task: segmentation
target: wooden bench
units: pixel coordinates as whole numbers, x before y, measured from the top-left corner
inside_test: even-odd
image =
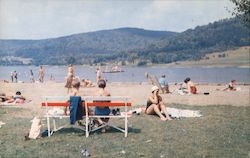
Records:
[[[132,106],[131,102],[129,102],[130,98],[128,97],[117,96],[107,97],[88,96],[81,99],[84,100],[81,105],[85,107],[86,114],[85,117],[85,125],[86,125],[85,129],[79,128],[86,132],[86,137],[88,137],[90,133],[95,131],[105,126],[109,126],[114,128],[120,131],[125,133],[125,137],[127,137],[128,129],[128,116],[129,118],[128,111],[128,107]],[[50,136],[50,129],[51,131],[50,124],[50,118],[54,119],[53,120],[54,131],[57,131],[67,126],[63,126],[59,128],[56,128],[55,118],[63,118],[70,117],[66,115],[64,116],[53,116],[49,115],[48,110],[49,112],[49,107],[67,107],[70,105],[69,101],[69,97],[51,96],[47,96],[43,98],[46,100],[40,104],[46,108],[46,112],[47,124],[49,136]],[[98,127],[99,128],[91,129],[87,126],[91,120],[96,118],[124,118],[125,128],[123,129],[112,124],[108,123]],[[124,111],[122,114],[124,115],[107,115],[103,116],[97,115],[89,115],[88,107],[97,107],[95,106],[102,107],[124,107]],[[50,101],[53,100],[57,100],[59,99],[62,101]],[[94,102],[97,101],[99,102]]]

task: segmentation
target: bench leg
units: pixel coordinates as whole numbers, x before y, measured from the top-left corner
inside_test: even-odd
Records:
[[[47,118],[47,123],[48,133],[48,137],[50,137],[50,121],[48,115]]]
[[[86,139],[89,135],[88,127],[89,119],[87,115],[86,117],[85,121],[86,119],[86,125],[85,123],[86,129],[85,131],[86,135]]]
[[[127,137],[127,133],[128,133],[128,119],[127,119],[127,116],[125,117],[125,137]],[[127,114],[126,114],[127,115]]]

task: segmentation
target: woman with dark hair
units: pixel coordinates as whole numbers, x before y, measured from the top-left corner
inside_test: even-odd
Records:
[[[184,84],[185,82],[187,86],[187,90],[188,94],[197,94],[197,89],[195,85],[188,76],[184,81]]]
[[[111,96],[109,92],[105,89],[106,85],[106,84],[105,80],[101,79],[98,82],[98,86],[99,88],[97,92],[96,91],[95,96]],[[108,107],[100,107],[96,106],[94,110],[96,116],[97,115],[109,115],[110,113],[110,108]],[[102,118],[97,120],[98,122],[98,124],[104,124],[104,121],[106,124],[109,120],[109,118]],[[106,129],[109,127],[105,126],[105,128],[102,128],[102,132],[106,132]]]

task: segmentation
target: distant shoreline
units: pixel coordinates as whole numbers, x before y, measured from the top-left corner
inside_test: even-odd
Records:
[[[182,64],[168,63],[170,64],[156,64],[140,66],[134,65],[125,65],[120,67],[158,67],[175,68],[250,68],[250,62],[249,65],[243,65],[239,66],[231,65],[205,65],[203,66],[199,65],[199,66],[195,64],[191,65],[193,64],[186,65]],[[37,65],[0,65],[0,67],[31,67],[40,67]],[[87,67],[94,68],[100,66],[98,65],[91,65],[93,66],[87,65],[73,65],[76,67]],[[58,67],[63,66],[67,67],[67,65],[44,65],[42,66],[54,67]],[[102,66],[100,67],[105,67],[106,65]],[[190,61],[193,62],[195,61]],[[108,64],[107,65],[108,67]]]

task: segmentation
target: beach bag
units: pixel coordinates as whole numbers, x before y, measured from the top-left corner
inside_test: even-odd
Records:
[[[33,120],[30,121],[32,122],[31,129],[30,129],[28,137],[31,139],[37,139],[39,137],[42,125],[41,124],[41,119],[40,119],[36,117],[35,116]]]

